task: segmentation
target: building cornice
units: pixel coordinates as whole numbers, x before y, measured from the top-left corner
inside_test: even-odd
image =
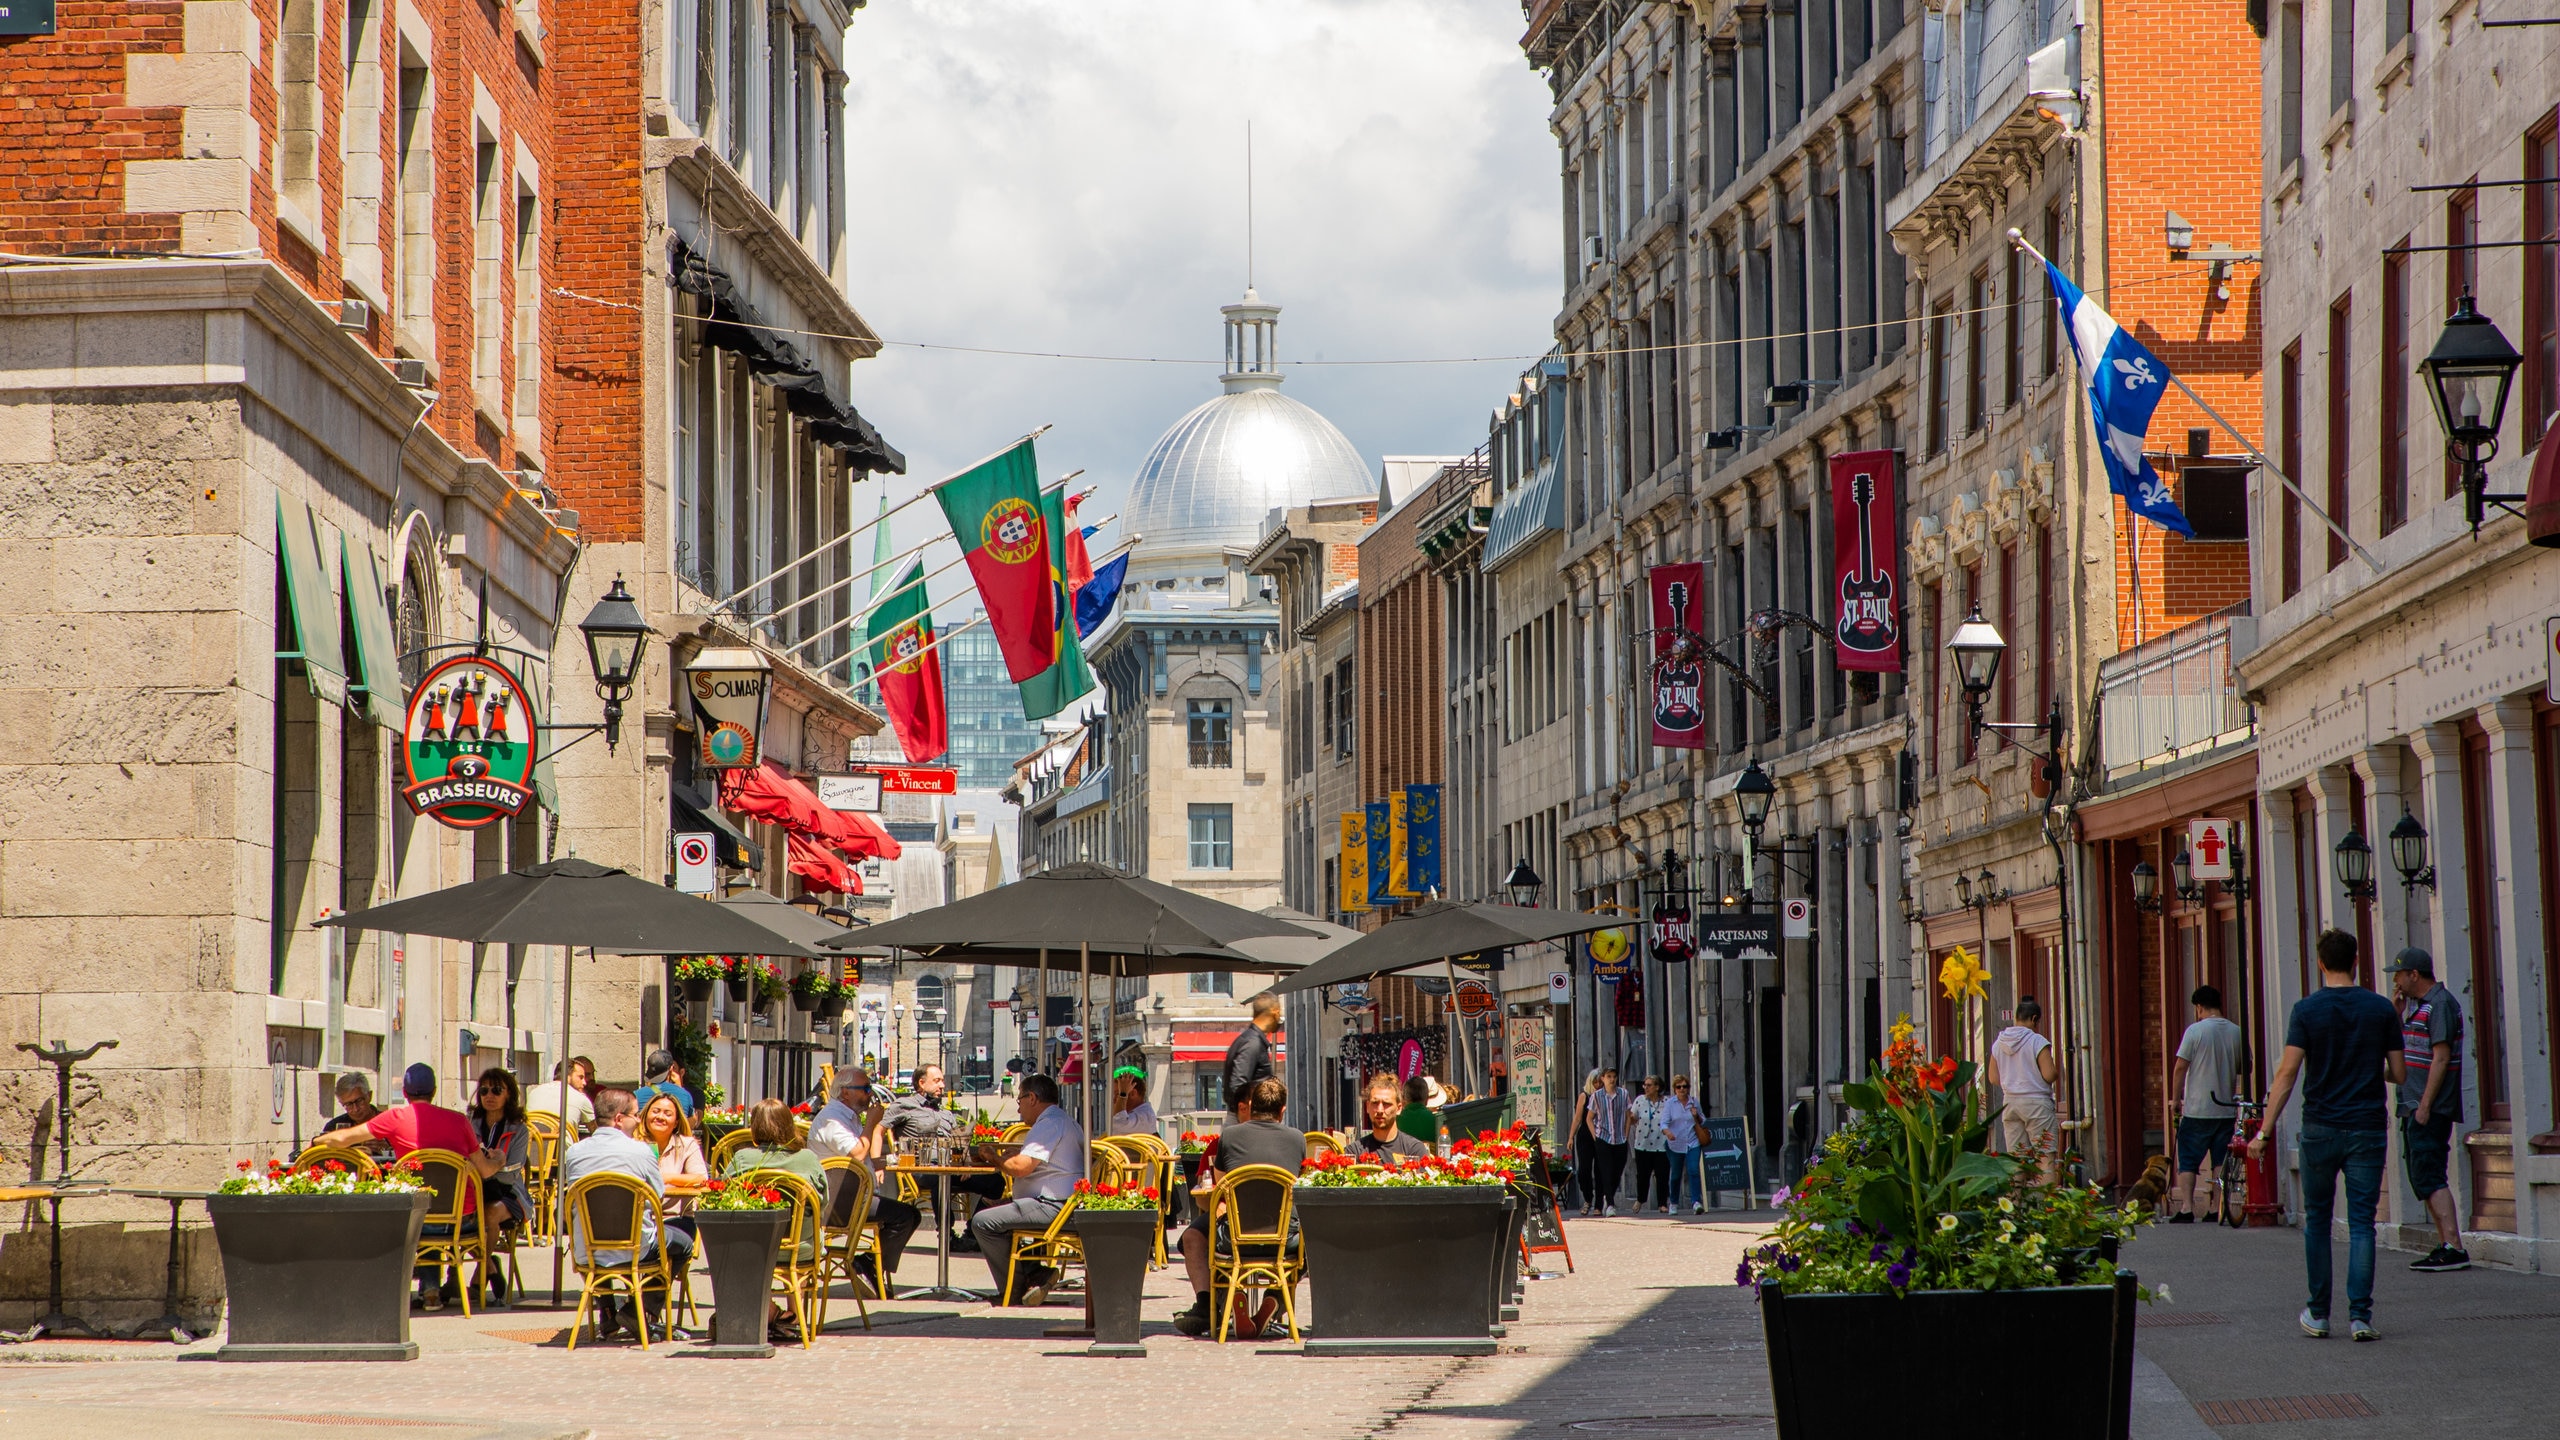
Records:
[[[856,359],[872,357],[882,348],[877,336],[816,257],[812,256],[791,230],[732,168],[698,136],[649,137],[644,144],[647,164],[682,182],[704,201],[714,223],[738,241],[800,311],[804,319]],[[663,285],[665,280],[663,255],[644,255],[647,273]]]

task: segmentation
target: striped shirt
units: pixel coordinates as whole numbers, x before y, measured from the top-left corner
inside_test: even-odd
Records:
[[[1628,1142],[1632,1094],[1624,1088],[1611,1089],[1605,1087],[1590,1094],[1586,1110],[1589,1128],[1595,1139],[1605,1143],[1623,1144]]]

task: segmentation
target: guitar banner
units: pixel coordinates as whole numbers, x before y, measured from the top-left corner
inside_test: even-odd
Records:
[[[1899,674],[1903,669],[1898,586],[1900,559],[1896,538],[1899,496],[1897,451],[1875,450],[1835,454],[1829,461],[1833,508],[1836,618],[1834,628],[1837,667],[1842,670]]]
[[[1705,623],[1704,564],[1695,562],[1657,565],[1649,570],[1654,658],[1651,674],[1652,746],[1699,751],[1707,746],[1703,661],[1698,657]]]

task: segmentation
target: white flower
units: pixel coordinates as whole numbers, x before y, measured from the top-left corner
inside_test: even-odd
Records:
[[[2174,1303],[2168,1286],[2164,1284],[2155,1288],[2159,1300],[2164,1303]]]
[[[2004,1219],[2000,1222],[1999,1229],[2004,1240],[2014,1238],[2017,1228],[2016,1223],[2012,1220]]]
[[[2004,1214],[2012,1213],[2014,1208],[2013,1202],[2009,1197],[2003,1196],[1998,1202],[1998,1210]]]
[[[1958,1223],[1956,1217],[1951,1214],[1942,1214],[1939,1218],[1938,1227],[1942,1233],[1951,1231],[1956,1228]]]

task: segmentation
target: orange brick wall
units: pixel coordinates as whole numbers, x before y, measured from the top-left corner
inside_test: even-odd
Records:
[[[563,4],[550,48],[560,87],[556,126],[558,152],[577,174],[554,213],[553,247],[558,285],[609,305],[552,295],[546,302],[551,320],[549,457],[552,481],[581,513],[583,534],[598,542],[638,541],[644,534],[643,316],[636,308],[644,299],[646,226],[641,193],[641,36],[636,7]]]
[[[21,253],[168,251],[178,246],[178,224],[175,216],[128,215],[123,210],[121,167],[125,159],[174,157],[181,139],[181,114],[177,107],[134,108],[123,104],[124,55],[181,49],[184,27],[181,0],[61,0],[55,35],[0,37],[0,250]]]
[[[2204,265],[2169,259],[2162,228],[2172,209],[2196,225],[2198,245],[2258,248],[2261,192],[2259,46],[2239,5],[2110,6],[2102,34],[2108,291],[2100,303],[2256,445],[2264,444],[2258,268],[2248,264],[2231,269],[2229,302],[2216,300]],[[2248,545],[2190,542],[2130,517],[2120,500],[2115,506],[2118,538],[2118,634],[2126,647],[2249,597]],[[2172,388],[2153,416],[2149,441],[2155,452],[2183,453],[2188,428],[2213,425],[2197,406]],[[2227,455],[2240,447],[2215,425],[2212,449]],[[2133,534],[2141,529],[2138,579]]]

